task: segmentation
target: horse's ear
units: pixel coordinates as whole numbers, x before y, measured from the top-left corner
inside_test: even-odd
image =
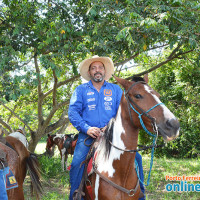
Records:
[[[147,84],[149,79],[148,78],[148,73],[146,74],[145,74],[143,78],[144,78],[144,79]]]
[[[113,74],[113,76],[119,84],[123,86],[123,88],[127,89],[125,88],[128,87],[128,82],[130,82],[126,80],[115,76]]]

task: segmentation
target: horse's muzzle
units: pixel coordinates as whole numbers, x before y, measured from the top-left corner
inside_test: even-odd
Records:
[[[167,122],[163,123],[157,125],[158,128],[158,132],[162,135],[164,140],[168,142],[169,141],[176,139],[178,137],[180,128],[180,124],[178,120],[176,118],[172,118],[167,120],[165,121]]]

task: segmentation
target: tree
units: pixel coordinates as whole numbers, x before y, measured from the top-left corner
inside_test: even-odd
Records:
[[[38,141],[49,132],[56,131],[60,128],[64,130],[69,122],[67,116],[67,109],[72,90],[80,81],[77,68],[80,61],[87,57],[92,55],[109,56],[114,60],[116,68],[116,74],[119,76],[121,71],[127,68],[126,62],[134,60],[134,65],[128,67],[143,66],[139,74],[141,75],[159,68],[172,61],[185,59],[186,55],[198,55],[199,51],[199,6],[197,1],[183,1],[179,0],[173,1],[159,1],[155,0],[147,1],[114,1],[108,0],[102,1],[98,0],[92,1],[88,0],[74,1],[70,0],[66,1],[53,0],[48,2],[23,0],[19,2],[14,0],[9,1],[5,0],[1,3],[0,20],[0,34],[1,58],[0,62],[1,84],[0,88],[1,96],[1,109],[2,113],[0,121],[3,127],[10,131],[20,123],[25,124],[31,135],[31,141],[30,150],[33,151]],[[161,56],[158,63],[156,60],[152,63],[150,52],[158,50],[157,58]],[[196,56],[197,61],[200,59]]]

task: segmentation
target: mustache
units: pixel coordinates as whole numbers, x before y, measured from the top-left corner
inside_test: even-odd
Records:
[[[94,76],[99,74],[100,75],[102,76],[103,75],[99,72],[98,72],[94,74]]]

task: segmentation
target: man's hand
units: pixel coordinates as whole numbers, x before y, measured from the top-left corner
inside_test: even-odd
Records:
[[[101,132],[99,128],[95,127],[90,127],[87,132],[87,136],[88,135],[93,138],[95,138],[99,136],[100,132]]]

